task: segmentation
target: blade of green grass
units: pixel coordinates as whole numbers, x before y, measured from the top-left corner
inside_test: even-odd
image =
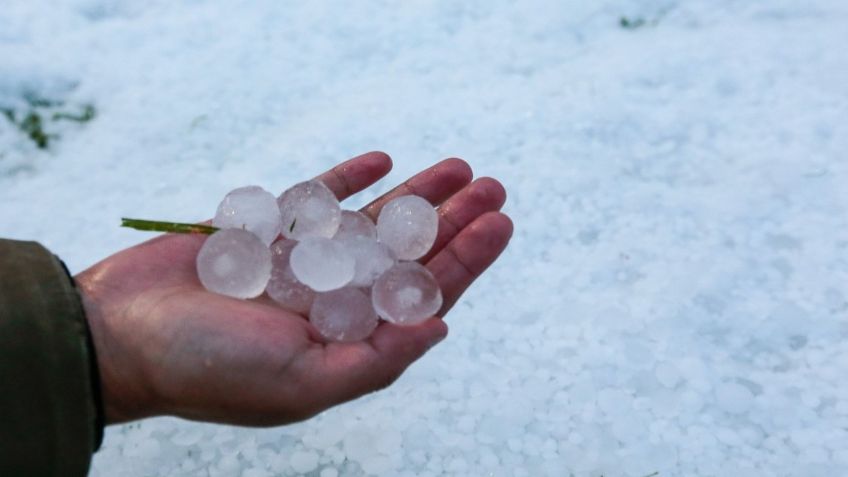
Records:
[[[219,230],[217,227],[200,224],[183,223],[159,221],[148,220],[127,218],[122,218],[121,226],[143,231],[151,231],[173,233],[190,233],[211,234]]]

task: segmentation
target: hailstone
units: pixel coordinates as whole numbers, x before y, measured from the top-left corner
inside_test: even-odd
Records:
[[[315,298],[316,292],[296,279],[290,265],[290,255],[297,242],[285,238],[276,242],[271,246],[272,264],[271,278],[266,288],[268,295],[282,307],[300,314],[307,315]]]
[[[240,229],[222,229],[209,236],[201,248],[196,259],[198,277],[205,288],[219,294],[242,299],[256,297],[263,292],[271,276],[271,253],[268,247],[253,233]]]
[[[302,283],[319,292],[324,292],[340,288],[348,284],[353,279],[355,272],[355,259],[345,248],[342,243],[325,238],[315,237],[302,240],[291,251],[290,264],[295,277]]]
[[[309,320],[322,336],[330,340],[346,342],[357,341],[367,338],[377,326],[379,319],[368,296],[359,288],[346,287],[340,289],[318,294],[310,311]]]
[[[431,204],[421,197],[408,195],[391,200],[385,205],[378,216],[377,225],[378,239],[392,249],[398,259],[403,260],[415,260],[426,254],[434,244],[438,230],[438,216]]]
[[[434,277],[427,268],[416,262],[401,262],[392,267],[379,277],[374,284],[371,291],[372,301],[375,309],[379,316],[387,321],[401,325],[413,325],[421,322],[432,316],[439,311],[443,302],[442,294],[438,284]]]
[[[212,222],[213,226],[223,229],[228,228],[237,228],[244,229],[257,235],[266,245],[270,245],[281,232],[281,220],[279,208],[274,195],[258,186],[247,186],[235,189],[227,194],[219,205],[215,216]]]
[[[341,210],[338,200],[331,190],[317,179],[297,184],[283,193],[277,200],[281,216],[282,226],[282,234],[287,238],[300,240],[311,237],[317,237],[332,238],[337,232],[341,219]]]

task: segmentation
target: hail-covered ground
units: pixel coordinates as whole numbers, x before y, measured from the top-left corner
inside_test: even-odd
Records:
[[[387,150],[396,160],[392,175],[353,201],[358,206],[442,157],[463,156],[480,175],[497,176],[505,185],[517,231],[505,256],[473,287],[447,318],[452,333],[390,388],[293,426],[256,430],[158,418],[110,428],[93,464],[93,476],[571,476],[835,476],[848,474],[848,94],[848,6],[843,0],[703,0],[306,2],[256,1],[3,0],[0,17],[0,236],[40,240],[78,272],[102,257],[148,237],[117,226],[121,216],[187,221],[209,218],[226,191],[250,183],[277,193],[351,156],[374,149]]]

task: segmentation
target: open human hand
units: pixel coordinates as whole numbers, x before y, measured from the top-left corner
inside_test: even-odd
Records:
[[[206,235],[163,235],[112,255],[76,276],[97,354],[106,421],[110,424],[158,415],[174,415],[190,419],[256,426],[278,425],[306,419],[330,407],[390,385],[408,366],[448,334],[443,318],[467,288],[504,250],[513,232],[510,218],[499,212],[506,198],[504,188],[493,178],[481,178],[472,182],[472,169],[461,159],[447,159],[417,174],[361,210],[375,219],[384,203],[399,195],[416,194],[438,206],[439,232],[432,250],[420,260],[435,276],[444,294],[444,304],[438,315],[416,326],[403,327],[382,322],[368,339],[353,343],[326,342],[303,316],[282,309],[265,296],[248,302],[207,292],[197,278],[195,259]],[[363,190],[388,173],[392,164],[388,155],[374,151],[349,160],[318,176],[341,200]]]

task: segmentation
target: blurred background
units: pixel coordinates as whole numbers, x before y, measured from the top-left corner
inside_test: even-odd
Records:
[[[396,161],[391,177],[353,199],[355,207],[443,157],[463,157],[481,174],[499,178],[510,194],[505,210],[516,222],[515,238],[504,257],[471,290],[450,317],[451,335],[389,389],[300,424],[261,431],[160,418],[109,429],[91,475],[155,476],[479,476],[832,476],[848,474],[848,88],[848,4],[839,0],[647,0],[411,1],[1,0],[0,22],[0,237],[39,240],[65,260],[74,273],[147,235],[118,227],[121,216],[183,221],[211,218],[219,200],[232,188],[253,183],[278,192],[362,151],[385,150]]]

